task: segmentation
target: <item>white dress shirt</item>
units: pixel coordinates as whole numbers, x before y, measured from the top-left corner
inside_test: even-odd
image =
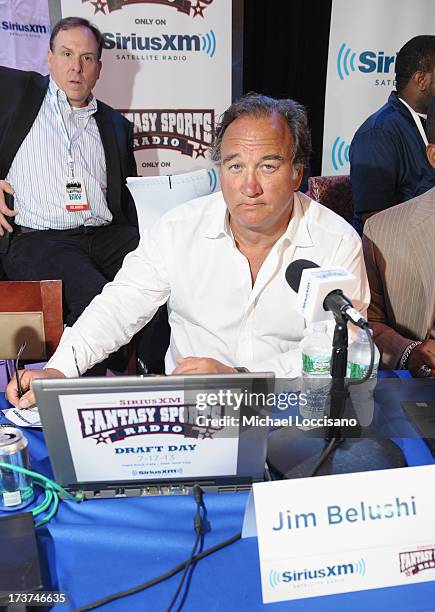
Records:
[[[369,288],[363,258],[360,238],[352,227],[338,215],[300,193],[295,193],[293,214],[286,232],[276,243],[263,263],[253,287],[248,259],[237,249],[229,227],[227,208],[220,192],[184,204],[168,212],[143,236],[137,249],[128,255],[113,282],[106,285],[101,295],[96,297],[71,329],[66,330],[59,347],[47,366],[58,369],[68,376],[77,376],[72,349],[74,345],[80,372],[84,371],[124,344],[151,319],[159,306],[168,300],[171,341],[166,357],[166,372],[171,373],[175,367],[177,357],[212,357],[229,366],[243,366],[252,371],[273,371],[279,377],[292,377],[300,374],[300,354],[298,347],[305,327],[304,318],[295,310],[296,296],[285,280],[285,271],[291,261],[302,258],[323,265],[343,266],[360,280],[358,289],[349,297],[360,311],[365,312],[370,300]]]
[[[84,225],[103,225],[111,222],[112,216],[106,201],[107,181],[105,155],[98,127],[93,116],[97,110],[97,100],[93,97],[85,108],[72,108],[69,103],[65,94],[50,77],[49,87],[37,116],[32,126],[16,154],[6,178],[15,190],[14,207],[18,212],[14,220],[16,224],[40,230],[51,229],[61,230],[74,228]],[[68,146],[58,117],[53,107],[52,96],[56,97],[69,138],[72,139],[71,151],[75,176],[83,179],[90,208],[85,211],[67,212],[65,200],[65,181],[71,174],[68,162]]]

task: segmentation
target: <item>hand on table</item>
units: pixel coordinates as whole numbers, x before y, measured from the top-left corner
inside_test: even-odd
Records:
[[[212,358],[202,357],[195,357],[189,356],[189,357],[177,359],[177,366],[171,374],[191,374],[224,373],[234,373],[236,372],[235,368],[226,365]]]
[[[5,193],[14,194],[14,191],[11,185],[7,182],[3,180],[0,180],[0,236],[3,236],[5,230],[12,233],[13,229],[9,222],[7,221],[6,216],[15,216],[18,211],[9,209],[6,203],[5,198]]]
[[[413,375],[416,376],[421,366],[426,365],[431,368],[430,378],[435,378],[435,339],[429,339],[424,341],[412,350],[408,359],[407,366]]]
[[[16,376],[14,376],[7,386],[6,391],[6,399],[16,407],[20,409],[29,408],[35,404],[35,398],[32,387],[32,380],[38,378],[65,378],[65,375],[57,369],[47,368],[48,369],[37,370],[25,369],[17,371],[20,379],[21,387],[25,392],[20,399],[17,385]]]

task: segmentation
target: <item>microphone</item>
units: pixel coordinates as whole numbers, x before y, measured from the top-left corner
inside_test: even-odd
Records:
[[[286,279],[291,288],[298,294],[297,301],[297,309],[308,322],[320,321],[338,314],[344,317],[359,327],[364,328],[368,327],[368,322],[353,306],[350,300],[344,295],[344,291],[351,291],[355,288],[357,281],[356,277],[340,267],[321,267],[317,264],[308,260],[300,259],[289,264],[285,274]]]

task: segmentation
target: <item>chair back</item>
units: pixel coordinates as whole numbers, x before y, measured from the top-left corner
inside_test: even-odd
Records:
[[[353,208],[351,183],[349,175],[339,175],[335,176],[321,176],[309,177],[308,182],[308,188],[307,195],[337,213],[350,223],[352,222]]]
[[[62,282],[58,280],[45,280],[41,281],[0,281],[0,359],[4,360],[15,359],[21,345],[25,342],[26,347],[21,357],[23,361],[34,360],[45,361],[50,358],[58,346],[63,330],[62,301]]]
[[[213,191],[212,187],[213,177],[206,169],[181,174],[140,177],[132,177],[127,179],[127,186],[133,197],[136,207],[140,234],[171,208],[195,198],[207,195]]]

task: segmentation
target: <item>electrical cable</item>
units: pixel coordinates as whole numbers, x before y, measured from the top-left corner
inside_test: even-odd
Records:
[[[42,487],[42,484],[35,481],[36,485],[44,489],[45,496],[43,501],[37,506],[31,510],[33,517],[35,517],[44,512],[51,504],[53,500],[53,494],[51,489]]]
[[[73,610],[73,612],[86,612],[97,608],[116,600],[139,592],[147,589],[173,576],[183,570],[190,560],[186,560],[165,573],[142,584],[103,598],[85,606]],[[239,540],[241,537],[241,532],[240,532],[230,538],[206,550],[201,552],[193,557],[192,562],[195,563],[219,550],[228,546]]]
[[[193,547],[189,558],[185,565],[183,573],[181,577],[177,588],[165,612],[171,612],[172,609],[180,592],[186,577],[189,569],[192,565],[192,561],[194,557],[197,552],[197,549],[200,543],[201,537],[201,533],[197,533],[196,536],[195,542]]]
[[[55,515],[58,509],[59,503],[59,499],[58,495],[54,495],[53,501],[53,505],[50,511],[47,515],[47,516],[42,519],[36,523],[35,522],[35,527],[39,527],[49,522]]]
[[[41,514],[47,512],[46,516],[35,522],[35,527],[37,528],[49,522],[55,515],[58,509],[59,503],[59,494],[72,501],[79,502],[83,500],[83,495],[72,495],[62,487],[50,479],[38,473],[23,467],[12,465],[8,463],[0,462],[0,469],[5,469],[17,472],[31,477],[35,484],[45,490],[45,495],[43,501],[31,510],[34,519]]]
[[[54,481],[49,478],[38,473],[23,467],[19,466],[12,465],[4,462],[0,462],[0,468],[9,469],[29,476],[36,480],[40,480],[44,484],[55,490],[68,500],[73,501],[79,502],[83,500],[83,496],[80,494],[75,495],[70,493]]]
[[[203,501],[203,492],[200,486],[196,484],[193,488],[193,494],[196,505],[196,513],[194,519],[194,529],[197,535],[196,539],[189,558],[182,575],[177,588],[167,608],[166,612],[170,612],[177,599],[189,570],[192,565],[192,559],[198,551],[198,547],[200,546],[203,533],[203,523],[201,514],[201,510],[204,506]]]

